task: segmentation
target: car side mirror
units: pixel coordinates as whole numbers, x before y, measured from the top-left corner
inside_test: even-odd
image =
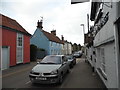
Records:
[[[64,61],[62,65],[66,64],[66,61],[65,63]]]
[[[37,62],[37,64],[40,64],[40,62]]]

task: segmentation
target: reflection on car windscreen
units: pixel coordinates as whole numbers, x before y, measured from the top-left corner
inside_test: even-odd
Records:
[[[72,56],[65,56],[69,59],[72,59]]]
[[[39,63],[44,64],[61,64],[61,57],[57,56],[47,56]]]

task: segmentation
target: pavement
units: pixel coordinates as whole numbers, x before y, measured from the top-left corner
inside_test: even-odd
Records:
[[[67,77],[65,80],[63,85],[61,86],[64,88],[107,88],[105,86],[99,77],[97,73],[93,73],[92,70],[91,66],[87,63],[85,63],[85,59],[83,58],[79,59],[81,60],[77,59],[77,63],[74,67],[72,71],[71,69],[71,72]]]
[[[85,59],[83,58],[78,58],[77,60],[77,64],[71,69],[70,73],[65,76],[64,79],[63,83],[60,85],[34,85],[30,82],[29,77],[29,73],[33,67],[34,66],[36,65],[36,62],[32,62],[28,64],[23,64],[15,66],[3,71],[2,76],[3,81],[2,82],[3,85],[1,86],[4,88],[17,88],[15,89],[22,88],[42,88],[40,87],[45,88],[43,87],[52,88],[50,87],[55,88],[106,88],[105,86],[99,77],[97,73],[93,73],[92,70],[91,66],[87,63],[85,63]]]

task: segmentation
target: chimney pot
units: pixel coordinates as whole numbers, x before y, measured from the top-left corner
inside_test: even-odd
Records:
[[[38,19],[37,26],[37,28],[41,28],[42,29],[43,28],[42,23],[43,23],[41,19],[40,23]]]
[[[51,33],[52,34],[56,36],[56,30],[52,30]]]
[[[64,39],[63,35],[61,35],[62,41],[64,41]]]

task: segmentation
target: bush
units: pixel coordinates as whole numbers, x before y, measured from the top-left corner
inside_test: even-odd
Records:
[[[36,49],[39,51],[45,51],[45,49],[39,48]]]
[[[37,50],[37,46],[36,46],[32,44],[31,46],[30,44],[30,61],[36,61],[37,57],[36,58]]]

